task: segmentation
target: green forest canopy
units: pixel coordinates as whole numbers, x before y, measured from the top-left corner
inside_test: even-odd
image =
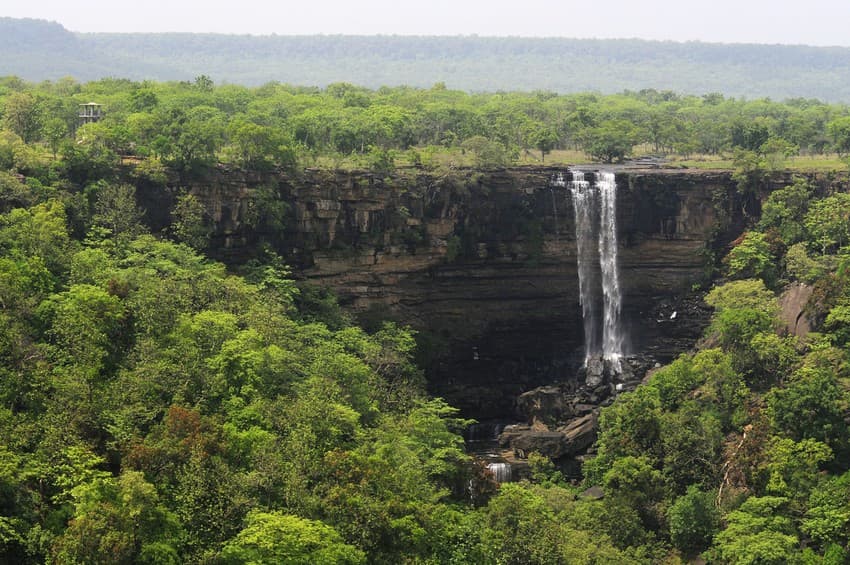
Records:
[[[307,166],[317,164],[391,168],[396,160],[425,167],[470,164],[480,167],[498,167],[524,160],[543,160],[551,151],[570,150],[572,158],[616,161],[641,152],[677,157],[737,155],[763,168],[778,168],[791,155],[850,154],[850,111],[847,106],[799,98],[785,101],[733,99],[716,93],[685,97],[669,91],[644,90],[613,95],[585,93],[559,95],[549,91],[478,94],[450,90],[440,83],[428,89],[400,87],[373,90],[347,83],[334,83],[323,89],[271,83],[254,88],[216,84],[203,74],[192,81],[163,83],[110,78],[81,84],[69,78],[35,84],[12,77],[0,78],[0,117],[4,129],[26,143],[63,155],[70,174],[94,177],[121,156],[136,156],[186,171],[222,162],[254,168]],[[78,122],[79,103],[99,103],[105,117],[99,122],[82,126]]]
[[[521,564],[678,562],[700,554],[717,563],[843,563],[850,557],[850,437],[846,423],[850,406],[850,203],[846,186],[818,189],[804,178],[768,194],[769,157],[789,147],[841,151],[847,108],[805,100],[782,103],[644,92],[609,96],[538,93],[473,95],[441,88],[369,90],[342,83],[322,89],[220,86],[202,76],[190,83],[139,83],[122,80],[29,84],[7,77],[0,89],[0,559],[17,563],[427,563]],[[591,141],[630,131],[626,149],[669,127],[670,137],[659,137],[659,149],[676,151],[677,143],[705,143],[703,151],[745,151],[739,187],[764,199],[763,211],[720,264],[724,278],[705,297],[715,312],[701,349],[683,355],[602,411],[597,456],[584,464],[584,484],[569,484],[549,460],[530,454],[531,479],[498,487],[489,473],[464,453],[460,430],[467,424],[454,409],[424,393],[422,373],[411,361],[415,343],[410,331],[387,322],[370,333],[356,327],[331,299],[293,280],[280,258],[267,250],[253,262],[231,270],[203,256],[210,232],[198,200],[189,193],[178,198],[168,229],[152,234],[136,202],[134,181],[163,186],[171,167],[191,175],[220,160],[255,168],[292,167],[311,159],[362,156],[371,167],[388,167],[394,152],[416,150],[425,167],[429,153],[471,151],[487,166],[524,148],[539,151],[572,144],[595,154]],[[817,332],[800,339],[780,332],[777,295],[791,281],[813,286],[808,312]],[[107,117],[95,124],[76,128],[77,103],[102,102]],[[604,488],[601,501],[579,496],[591,484]],[[123,154],[136,156],[131,172],[116,166]]]

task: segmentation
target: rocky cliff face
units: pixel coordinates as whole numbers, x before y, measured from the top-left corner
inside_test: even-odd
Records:
[[[213,215],[217,226],[214,247],[221,258],[232,261],[247,257],[260,237],[272,242],[304,278],[334,290],[348,309],[365,318],[390,317],[418,329],[430,387],[471,416],[481,418],[509,415],[519,394],[536,386],[573,379],[580,360],[583,340],[578,288],[573,210],[569,190],[552,184],[553,177],[564,170],[552,168],[515,168],[488,172],[462,171],[449,175],[409,172],[386,178],[364,173],[333,173],[309,169],[300,178],[221,171],[209,182],[192,188]],[[633,351],[649,352],[662,361],[690,346],[704,325],[706,314],[697,301],[688,305],[688,290],[703,277],[711,245],[722,245],[739,234],[744,212],[728,173],[673,170],[624,170],[617,173],[619,252],[623,308]],[[287,204],[282,222],[268,216],[281,213],[280,200]]]

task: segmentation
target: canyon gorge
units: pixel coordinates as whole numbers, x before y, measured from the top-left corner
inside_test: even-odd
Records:
[[[202,201],[215,226],[211,254],[231,264],[250,259],[260,241],[271,245],[293,267],[296,277],[333,290],[347,310],[366,323],[386,319],[409,325],[418,331],[419,355],[431,391],[477,419],[502,418],[515,413],[517,396],[538,386],[573,381],[584,360],[585,345],[579,284],[574,206],[569,186],[574,173],[559,167],[521,167],[490,171],[456,170],[440,174],[411,169],[389,175],[309,169],[297,176],[220,169],[188,187]],[[758,198],[740,194],[729,171],[623,168],[615,170],[617,199],[616,216],[624,351],[664,362],[690,347],[700,335],[709,314],[696,292],[706,280],[717,257],[744,228],[748,216],[758,215]],[[178,191],[140,184],[138,195],[152,227],[167,225],[170,202]],[[263,219],[277,205],[278,225]],[[589,180],[602,173],[587,170]]]

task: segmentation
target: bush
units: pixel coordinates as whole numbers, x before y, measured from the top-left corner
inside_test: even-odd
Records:
[[[732,278],[750,278],[760,279],[768,285],[772,284],[775,278],[775,259],[764,234],[757,232],[748,232],[739,244],[733,248],[725,258],[728,270],[728,275]]]
[[[688,490],[686,494],[678,498],[669,509],[667,514],[671,539],[675,547],[687,555],[693,555],[706,549],[711,543],[713,537],[720,527],[720,515],[714,504],[714,493],[700,491],[697,487],[692,485]]]

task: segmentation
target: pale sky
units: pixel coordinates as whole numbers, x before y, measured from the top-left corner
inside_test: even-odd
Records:
[[[74,32],[163,32],[167,31],[272,34],[458,35],[607,38],[637,38],[683,41],[774,43],[850,46],[850,0],[513,0],[313,0],[143,0],[139,2],[122,2],[98,0],[1,0],[0,16],[37,18],[57,21]]]

